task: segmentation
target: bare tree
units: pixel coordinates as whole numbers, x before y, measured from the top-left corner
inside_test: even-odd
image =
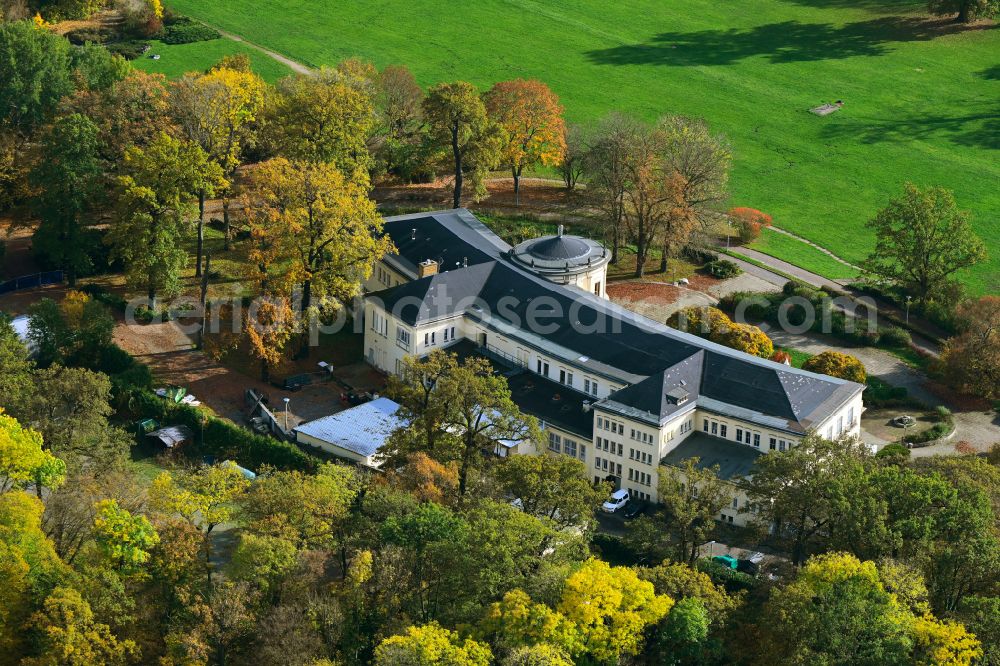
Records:
[[[585,168],[589,175],[588,190],[601,213],[602,226],[612,246],[611,263],[617,263],[620,246],[623,240],[625,217],[625,194],[630,182],[628,165],[636,149],[636,145],[643,132],[642,124],[630,117],[614,113],[603,119],[595,129],[585,161]]]

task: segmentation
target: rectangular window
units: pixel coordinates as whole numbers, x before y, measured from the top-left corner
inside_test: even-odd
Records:
[[[596,396],[598,392],[598,383],[594,380],[591,384],[591,392],[590,390],[591,395],[595,395]]]
[[[584,383],[584,392],[589,394],[590,392],[590,380],[587,378],[585,378]]]
[[[754,432],[753,437],[753,445],[758,448],[760,447],[760,443],[761,435],[759,432]]]
[[[397,343],[405,349],[409,350],[411,338],[410,332],[402,328],[397,328]]]
[[[573,440],[567,439],[563,443],[563,453],[567,455],[575,458],[577,455],[577,442]]]
[[[740,428],[736,428],[736,438],[738,442],[743,442],[743,430]]]
[[[711,425],[711,434],[715,436],[718,432],[718,422],[712,420]]]
[[[769,440],[769,446],[770,450],[774,450],[776,449],[777,441],[775,437],[770,437]]]
[[[586,460],[586,445],[582,444],[580,444],[579,449],[579,458],[582,462]]]
[[[617,467],[616,476],[621,477],[622,475],[622,465],[618,462]]]
[[[548,436],[549,440],[549,450],[555,453],[561,453],[561,438],[558,434],[550,432]]]
[[[843,432],[844,428],[843,427],[843,416],[838,416],[837,419],[837,435],[840,436]]]
[[[786,449],[786,444],[785,440],[779,440],[778,443],[779,448],[779,452],[784,452]]]
[[[855,422],[855,409],[852,405],[849,410],[848,417],[849,425],[853,426]]]
[[[619,443],[618,446],[618,451],[617,451],[619,456],[623,456],[623,444]]]
[[[725,424],[721,424],[720,429],[720,436],[723,438],[727,438],[727,425]]]
[[[707,419],[703,419],[703,431],[708,433],[709,429],[709,422]]]

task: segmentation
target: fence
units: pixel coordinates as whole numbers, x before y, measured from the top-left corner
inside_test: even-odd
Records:
[[[17,277],[7,281],[0,283],[0,294],[4,294],[15,291],[49,285],[62,283],[64,279],[63,271],[58,270]]]
[[[266,427],[269,432],[282,438],[287,438],[288,436],[283,427],[283,422],[279,422],[279,418],[265,405],[259,393],[251,388],[245,389],[244,397],[246,404],[251,405],[250,419],[261,418]]]

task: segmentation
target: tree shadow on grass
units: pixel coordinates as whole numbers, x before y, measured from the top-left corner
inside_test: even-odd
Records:
[[[586,56],[596,64],[619,65],[655,65],[678,66],[729,65],[754,56],[767,56],[772,63],[784,63],[882,55],[895,43],[926,41],[945,35],[968,30],[993,29],[994,25],[963,26],[947,20],[930,20],[920,17],[884,17],[840,26],[792,21],[759,26],[749,29],[709,30],[694,32],[666,32],[658,34],[649,43],[626,45],[586,52]]]
[[[1000,81],[1000,64],[998,64],[980,71],[976,73],[979,77],[989,80],[996,80]]]
[[[791,4],[819,9],[843,10],[848,9],[861,10],[873,13],[889,14],[894,13],[908,13],[914,11],[925,11],[927,4],[925,0],[783,0]]]
[[[927,140],[944,138],[957,145],[995,150],[1000,150],[1000,106],[981,103],[964,109],[965,113],[955,115],[943,114],[916,114],[906,118],[869,120],[860,119],[847,121],[825,127],[822,138],[829,141],[848,140],[870,144],[883,143],[907,143],[914,140]]]

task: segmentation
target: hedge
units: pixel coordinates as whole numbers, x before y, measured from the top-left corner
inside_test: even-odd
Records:
[[[184,449],[186,454],[197,456],[211,455],[217,458],[233,459],[243,466],[256,471],[266,465],[282,469],[311,470],[316,467],[317,460],[293,444],[257,434],[211,414],[203,409],[169,401],[158,396],[150,390],[133,389],[128,396],[128,406],[131,411],[144,418],[154,418],[163,425],[185,425],[195,433],[195,442]]]
[[[158,37],[163,43],[172,45],[192,43],[217,39],[222,36],[217,30],[201,24],[193,22],[178,22],[164,28]]]

